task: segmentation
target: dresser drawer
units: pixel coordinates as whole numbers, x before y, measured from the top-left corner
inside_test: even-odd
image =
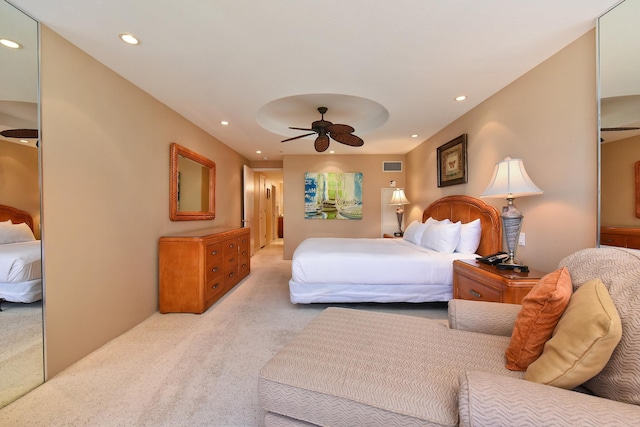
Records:
[[[456,289],[456,297],[460,299],[485,301],[492,302],[502,302],[502,294],[500,291],[485,285],[477,281],[472,280],[459,274],[456,278],[456,282],[454,285]]]
[[[218,297],[218,295],[225,292],[224,278],[223,274],[219,274],[219,275],[205,285],[205,290],[204,288],[205,293],[204,297],[206,302],[208,302],[213,299]]]
[[[217,243],[208,244],[206,247],[206,251],[205,256],[207,266],[208,265],[217,261],[221,259],[223,255],[223,242],[215,242]]]

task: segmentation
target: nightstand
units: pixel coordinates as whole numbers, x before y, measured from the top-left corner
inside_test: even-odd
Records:
[[[453,265],[453,298],[461,299],[520,304],[522,300],[531,289],[547,273],[537,270],[531,269],[526,273],[518,273],[511,270],[500,270],[495,267],[472,260],[454,260]]]

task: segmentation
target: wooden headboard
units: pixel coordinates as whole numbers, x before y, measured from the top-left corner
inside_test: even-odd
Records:
[[[33,232],[33,221],[32,217],[30,213],[13,207],[4,205],[0,205],[0,222],[10,220],[15,224],[22,223],[26,223],[31,229]]]
[[[484,256],[497,252],[502,250],[502,228],[500,215],[497,209],[481,200],[470,196],[457,195],[455,196],[448,196],[435,201],[431,204],[423,211],[422,222],[425,222],[430,216],[438,220],[449,219],[454,222],[460,221],[463,223],[467,223],[479,218],[481,222],[482,232],[480,243],[477,253]]]

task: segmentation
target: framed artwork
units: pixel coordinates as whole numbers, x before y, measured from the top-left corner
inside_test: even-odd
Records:
[[[337,172],[306,172],[305,177],[305,219],[342,220],[362,220],[362,186],[363,176],[362,172],[347,173]]]
[[[467,133],[456,138],[437,148],[437,186],[441,187],[460,184],[467,183]]]

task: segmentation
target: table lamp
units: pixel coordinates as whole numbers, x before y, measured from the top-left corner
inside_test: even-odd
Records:
[[[405,204],[410,204],[410,201],[406,197],[404,193],[403,189],[396,189],[393,193],[390,203],[390,205],[397,205],[396,212],[398,224],[398,230],[394,234],[395,237],[403,237],[402,225],[403,215],[404,211],[402,206]]]
[[[501,214],[503,229],[508,251],[509,259],[501,264],[515,267],[522,266],[515,256],[523,219],[523,215],[516,207],[513,202],[515,198],[530,195],[542,194],[544,192],[535,185],[528,175],[521,159],[513,159],[507,156],[504,160],[497,163],[495,167],[494,173],[489,184],[480,197],[501,198],[506,198],[508,206],[504,206]]]

